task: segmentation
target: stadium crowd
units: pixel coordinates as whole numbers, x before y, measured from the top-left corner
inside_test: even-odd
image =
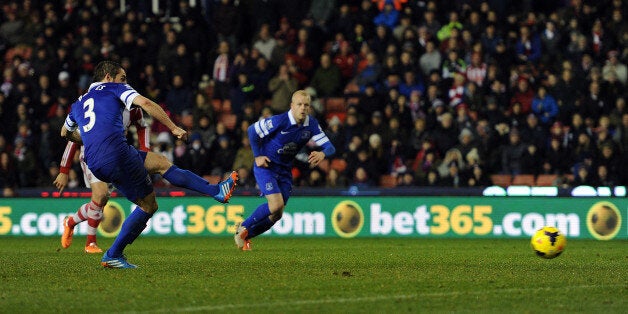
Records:
[[[307,152],[298,155],[293,171],[295,185],[312,187],[377,186],[391,178],[395,186],[442,186],[457,187],[490,185],[492,174],[556,174],[556,185],[627,185],[628,177],[628,112],[626,101],[628,42],[627,4],[621,0],[484,0],[421,1],[417,0],[234,0],[160,1],[159,12],[153,12],[152,1],[121,1],[97,0],[25,1],[3,1],[0,17],[0,48],[2,81],[0,88],[0,187],[6,197],[25,187],[52,187],[66,143],[58,134],[71,103],[89,87],[96,62],[107,59],[120,62],[127,72],[130,85],[159,104],[191,135],[188,143],[174,140],[157,121],[151,125],[151,149],[164,154],[181,167],[211,178],[236,168],[245,187],[255,187],[251,172],[253,157],[245,130],[261,117],[288,110],[291,93],[303,88],[311,92],[314,113],[337,150],[334,158],[311,170],[307,165]],[[83,186],[79,162],[70,171],[71,187]]]

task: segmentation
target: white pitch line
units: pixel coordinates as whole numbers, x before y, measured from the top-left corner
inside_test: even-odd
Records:
[[[246,303],[202,306],[168,309],[161,309],[137,312],[126,312],[129,313],[137,313],[148,312],[152,313],[171,312],[194,312],[217,311],[250,308],[256,309],[279,306],[288,306],[345,303],[373,302],[387,300],[400,300],[415,299],[427,297],[448,297],[462,295],[479,295],[496,293],[532,291],[547,290],[555,290],[555,287],[535,287],[533,288],[517,288],[468,291],[453,291],[437,293],[404,294],[398,295],[388,295],[365,297],[304,300],[283,301],[256,303]],[[616,284],[618,285],[590,285],[568,286],[561,287],[561,290],[573,290],[599,288],[605,288],[628,287],[628,285]]]

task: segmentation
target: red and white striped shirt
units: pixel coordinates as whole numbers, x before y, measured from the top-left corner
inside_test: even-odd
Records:
[[[213,78],[215,81],[222,82],[226,82],[228,79],[229,62],[227,54],[220,54],[215,61],[213,71]]]
[[[486,76],[487,68],[487,64],[483,63],[478,66],[472,65],[474,64],[469,65],[466,70],[466,74],[467,80],[475,83],[480,87],[481,87]]]

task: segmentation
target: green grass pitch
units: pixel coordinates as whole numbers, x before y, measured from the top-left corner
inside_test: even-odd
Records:
[[[624,241],[588,241],[568,240],[565,254],[551,261],[534,256],[527,239],[501,240],[391,238],[353,239],[276,238],[263,236],[254,240],[252,252],[236,251],[231,238],[169,238],[141,237],[125,251],[130,261],[141,267],[134,270],[118,270],[104,269],[99,266],[101,255],[89,255],[82,252],[84,237],[76,237],[74,245],[67,250],[59,250],[59,238],[3,238],[0,242],[0,313],[143,313],[173,312],[286,313],[346,313],[505,312],[509,313],[574,312],[625,313],[628,308],[628,243]],[[108,247],[113,240],[101,239],[101,247]]]

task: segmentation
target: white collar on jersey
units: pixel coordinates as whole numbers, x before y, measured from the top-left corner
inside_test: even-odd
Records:
[[[93,82],[95,83],[91,83],[88,89],[88,91],[92,89],[94,87],[102,84],[105,82]]]
[[[296,120],[293,115],[291,108],[288,113],[288,116],[291,123],[293,125],[297,124]],[[309,115],[307,115],[303,124],[303,126],[309,126]]]

